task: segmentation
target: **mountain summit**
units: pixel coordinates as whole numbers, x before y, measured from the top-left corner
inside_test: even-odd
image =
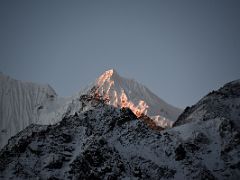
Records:
[[[239,81],[234,81],[217,90],[210,93],[193,106],[185,109],[173,126],[173,128],[160,131],[153,130],[144,122],[143,116],[139,118],[128,108],[117,108],[105,102],[111,99],[104,98],[96,92],[95,86],[74,100],[69,107],[70,113],[65,113],[60,121],[52,125],[31,125],[26,128],[10,139],[8,143],[0,152],[0,179],[65,179],[80,179],[84,180],[93,179],[113,180],[132,179],[140,180],[145,179],[154,180],[171,179],[218,180],[226,179],[235,180],[240,178],[240,129],[239,125],[240,115],[239,111],[240,107],[240,85]],[[110,80],[116,74],[106,73],[106,79],[110,75]],[[114,80],[115,85],[119,84]]]
[[[124,78],[119,75],[114,69],[110,69],[102,74],[96,81],[97,92],[105,98],[109,100],[109,104],[118,107],[127,107],[131,109],[138,118],[142,115],[146,115],[153,119],[157,126],[166,127],[171,127],[173,122],[175,121],[181,112],[181,110],[168,104],[153,93],[149,89],[143,85],[139,83],[134,80]]]
[[[80,110],[81,108],[86,110],[87,107],[83,108],[81,103],[79,101],[79,97],[84,94],[86,95],[94,89],[96,90],[96,93],[108,100],[107,103],[117,108],[127,107],[131,109],[137,117],[144,115],[148,116],[154,121],[157,126],[164,127],[170,127],[180,113],[180,110],[168,104],[155,95],[144,86],[133,80],[130,80],[122,77],[114,70],[112,69],[105,72],[97,78],[94,84],[79,93],[78,94],[68,98],[59,97],[50,85],[41,85],[29,82],[25,82],[13,79],[1,73],[0,76],[0,106],[0,149],[7,144],[8,139],[31,124],[41,124],[46,125],[53,124],[60,121],[66,114],[74,114]]]

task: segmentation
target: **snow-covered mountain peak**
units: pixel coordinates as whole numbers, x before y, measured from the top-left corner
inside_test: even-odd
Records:
[[[105,103],[105,99],[95,93],[95,88],[91,89],[88,94],[83,94],[76,100],[74,99],[73,105],[79,102],[80,106],[76,109],[74,114],[65,113],[60,122],[52,125],[31,125],[9,140],[8,144],[0,151],[0,179],[194,179],[198,180],[207,179],[211,180],[222,179],[239,179],[240,175],[239,167],[240,157],[240,129],[239,125],[240,89],[240,84],[237,83],[233,84],[228,84],[218,90],[212,92],[182,114],[178,124],[173,128],[160,131],[156,131],[147,126],[146,119],[136,117],[130,109],[126,108],[119,109]],[[71,105],[69,110],[73,110]]]
[[[38,84],[30,82],[26,82],[14,79],[8,76],[1,72],[0,77],[0,148],[6,144],[9,138],[26,127],[31,123],[46,124],[50,124],[54,123],[59,120],[64,112],[65,99],[59,98],[57,94],[53,88],[48,84]]]
[[[85,110],[89,108],[87,107],[83,108],[81,102],[79,102],[79,96],[88,94],[92,90],[106,99],[108,104],[118,108],[129,107],[138,117],[145,114],[153,120],[157,126],[163,127],[167,127],[171,126],[173,121],[174,121],[182,111],[169,105],[155,95],[144,86],[133,80],[130,80],[122,77],[113,69],[112,69],[105,72],[97,79],[95,83],[82,90],[77,94],[70,97],[59,97],[53,88],[47,84],[38,84],[30,82],[26,82],[14,79],[2,73],[0,75],[0,133],[0,148],[2,148],[7,142],[9,138],[32,123],[43,124],[52,124],[59,121],[67,114],[74,114],[81,108]]]
[[[57,95],[57,94],[53,88],[48,84],[38,84],[31,82],[24,81],[20,80],[17,80],[1,72],[0,73],[0,82],[3,89],[12,88],[16,86],[20,89],[22,85],[23,86],[27,87],[30,90],[37,88],[41,89],[42,94],[43,93],[47,93],[45,94],[48,95],[52,97],[56,97]]]
[[[99,78],[97,78],[96,83],[98,86],[102,86],[103,84],[107,82],[108,84],[115,83],[113,82],[117,79],[113,79],[118,76],[117,72],[113,69],[112,69],[105,71],[101,76],[100,74]]]
[[[134,80],[127,79],[120,76],[114,69],[109,69],[111,70],[106,71],[101,75],[97,78],[95,86],[97,87],[96,92],[100,95],[109,100],[109,104],[118,107],[127,107],[131,109],[138,118],[143,115],[147,115],[153,119],[158,126],[165,127],[171,127],[172,123],[177,117],[181,112],[181,110],[170,105],[165,102],[158,97],[154,94],[147,88],[143,85],[139,83]]]
[[[108,70],[101,74],[97,79],[95,85],[98,87],[107,86],[109,87],[113,85],[113,84],[117,84],[118,86],[122,83],[120,82],[123,81],[123,77],[120,76],[115,69],[112,69]]]

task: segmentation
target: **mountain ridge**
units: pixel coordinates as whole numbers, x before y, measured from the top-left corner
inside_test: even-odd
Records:
[[[61,120],[65,114],[74,114],[81,106],[78,100],[81,95],[96,87],[99,95],[110,98],[115,92],[117,96],[110,99],[109,104],[119,108],[122,107],[129,107],[137,116],[141,116],[146,113],[153,121],[158,126],[166,128],[171,126],[173,122],[177,117],[181,110],[176,109],[159,98],[144,86],[133,80],[129,80],[120,76],[115,70],[109,70],[100,75],[96,80],[96,81],[75,95],[66,98],[58,96],[54,89],[49,84],[39,85],[35,83],[16,80],[2,73],[0,75],[0,93],[1,97],[0,101],[1,105],[0,110],[0,149],[6,144],[8,139],[32,123],[34,123],[46,125],[53,124]],[[153,113],[147,114],[146,109],[151,113],[151,108]],[[163,116],[158,116],[161,112]],[[126,100],[123,104],[122,100]],[[137,96],[131,95],[136,94]],[[118,105],[117,101],[120,102]]]
[[[35,123],[39,121],[38,114],[44,104],[49,103],[54,100],[57,96],[56,92],[55,92],[51,86],[47,84],[43,85],[39,85],[31,82],[25,82],[16,80],[11,78],[7,76],[2,73],[0,76],[0,98],[1,96],[0,104],[1,102],[0,111],[0,125],[1,129],[0,138],[0,142],[1,146],[6,143],[6,140],[11,136],[16,134],[14,133],[21,130],[27,126],[31,123]]]
[[[199,180],[208,179],[238,179],[240,175],[240,129],[238,125],[240,115],[235,113],[239,112],[240,102],[240,92],[239,94],[240,83],[225,85],[223,89],[218,90],[200,100],[201,103],[195,105],[196,109],[186,116],[191,119],[171,128],[160,131],[150,129],[141,117],[138,118],[128,107],[117,108],[112,105],[105,103],[105,98],[97,93],[94,89],[78,98],[80,108],[73,114],[65,114],[61,121],[55,124],[46,126],[33,125],[24,130],[10,140],[9,144],[0,152],[0,178],[13,178],[24,179],[28,178],[59,179],[171,179],[195,179]],[[224,106],[224,110],[218,108]]]
[[[145,114],[152,118],[157,125],[163,127],[171,127],[173,122],[177,119],[178,116],[181,112],[181,110],[177,108],[170,105],[161,99],[156,95],[149,90],[148,88],[132,79],[122,78],[113,68],[109,70],[104,72],[96,81],[96,85],[98,88],[97,92],[110,100],[109,104],[113,105],[116,107],[129,107],[138,117]]]

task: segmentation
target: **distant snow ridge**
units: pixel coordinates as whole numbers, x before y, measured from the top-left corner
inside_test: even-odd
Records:
[[[240,128],[239,124],[240,118],[240,85],[239,81],[234,81],[217,90],[210,93],[193,106],[187,108],[178,119],[173,127],[174,128],[157,131],[150,128],[141,117],[139,118],[128,108],[117,108],[104,102],[106,99],[101,96],[92,89],[86,94],[79,96],[78,101],[81,108],[72,115],[67,113],[60,122],[53,125],[44,126],[40,125],[31,125],[12,138],[8,143],[0,152],[0,179],[84,179],[143,179],[156,180],[163,179],[188,180],[192,179],[197,180],[238,180],[240,176]],[[71,106],[71,110],[78,106]],[[73,102],[72,105],[78,105]]]
[[[11,78],[1,73],[0,76],[0,148],[6,144],[9,138],[25,128],[32,123],[47,124],[51,124],[56,122],[57,117],[61,118],[61,112],[58,112],[62,105],[65,100],[61,98],[58,98],[56,93],[53,88],[48,85],[39,85],[34,83],[18,81]]]
[[[41,124],[46,125],[53,124],[61,120],[63,116],[74,114],[79,111],[80,108],[83,108],[81,102],[79,102],[79,97],[83,94],[89,93],[91,89],[97,88],[97,93],[105,98],[109,99],[109,105],[112,105],[118,108],[121,107],[129,107],[134,113],[138,117],[145,114],[155,121],[157,126],[164,127],[171,127],[173,122],[176,120],[181,111],[181,110],[168,104],[155,95],[144,86],[135,81],[124,78],[118,75],[116,71],[112,69],[105,72],[93,83],[75,95],[65,98],[59,97],[50,85],[39,85],[34,83],[18,81],[0,73],[0,149],[7,143],[8,139],[31,124]],[[89,107],[84,107],[85,111]]]
[[[134,113],[138,118],[143,114],[148,115],[152,119],[153,119],[157,126],[165,127],[171,127],[173,123],[181,113],[181,110],[168,104],[154,94],[146,87],[133,80],[127,79],[120,76],[118,74],[113,68],[103,73],[96,81],[96,86],[98,87],[97,92],[109,100],[109,104],[118,107],[129,107]]]

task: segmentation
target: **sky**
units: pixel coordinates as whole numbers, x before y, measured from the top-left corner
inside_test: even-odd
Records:
[[[240,78],[240,1],[236,0],[203,0],[199,1],[195,0],[162,0],[144,0],[111,0],[107,1],[103,0],[70,1],[54,0],[49,1],[25,0],[18,1],[6,0],[0,0],[0,71],[16,79],[51,85],[60,96],[70,96],[95,80],[104,71],[114,68],[121,76],[133,79],[143,84],[162,99],[171,104],[181,108],[192,105],[209,92],[220,87],[230,81]]]

